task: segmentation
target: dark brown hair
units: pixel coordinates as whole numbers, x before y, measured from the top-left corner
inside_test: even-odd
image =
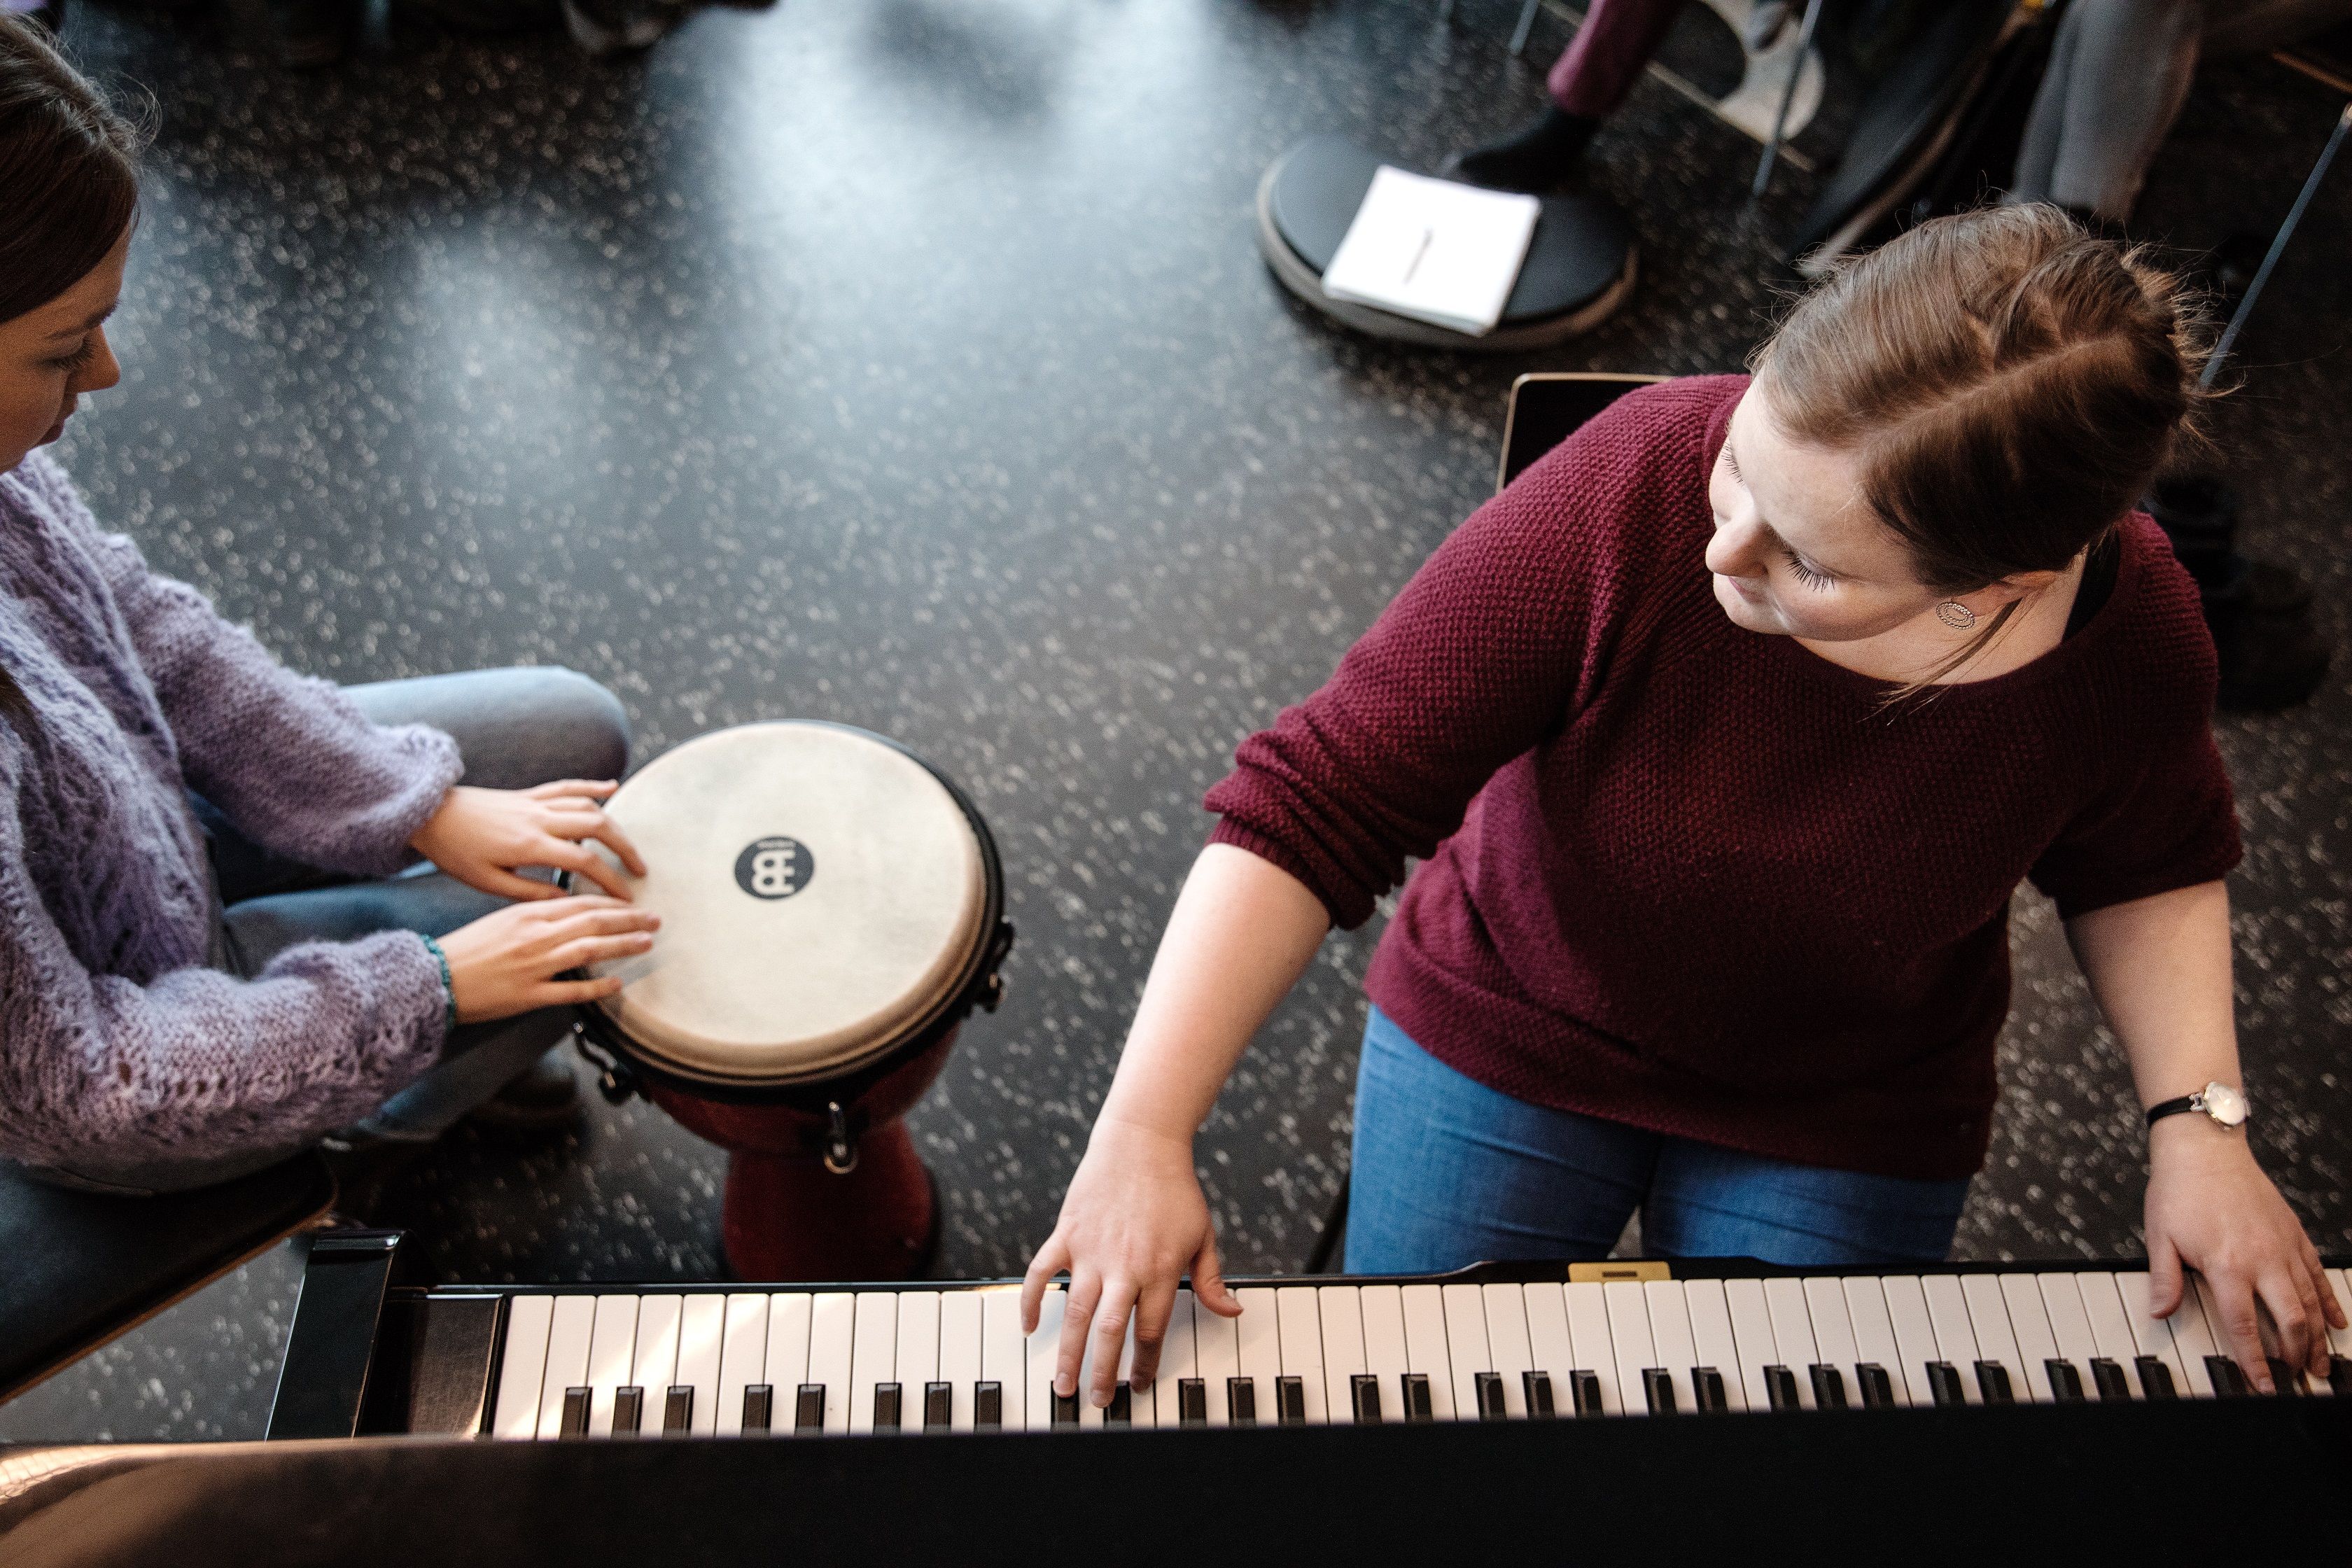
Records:
[[[2054,206],[2020,204],[1929,220],[1842,268],[1800,302],[1752,362],[1777,424],[1792,439],[1860,454],[1865,500],[1909,549],[1921,582],[1936,591],[1964,594],[2020,572],[2061,571],[2123,520],[2197,412],[2204,322],[2176,279],[2148,264],[2142,252],[2092,236]],[[1977,655],[2011,616],[2012,603],[1963,651],[1919,685],[1939,679]]]
[[[0,322],[46,305],[74,285],[103,259],[135,216],[138,199],[136,154],[141,139],[132,125],[110,108],[96,88],[67,63],[37,24],[0,14]]]

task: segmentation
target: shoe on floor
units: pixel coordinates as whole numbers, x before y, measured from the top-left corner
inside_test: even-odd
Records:
[[[468,1113],[467,1120],[479,1126],[511,1132],[561,1131],[575,1123],[582,1101],[577,1080],[566,1047],[557,1047],[547,1052],[488,1100]]]
[[[650,47],[686,18],[687,6],[666,0],[562,0],[562,11],[566,28],[574,44],[591,58],[603,58],[642,50]]]
[[[1440,173],[1446,177],[1495,189],[1538,194],[1553,191],[1571,181],[1578,172],[1585,147],[1601,126],[1599,121],[1567,113],[1549,105],[1540,118],[1503,139],[1450,156],[1441,164]]]

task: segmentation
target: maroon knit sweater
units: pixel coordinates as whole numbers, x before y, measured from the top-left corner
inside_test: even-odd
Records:
[[[1298,876],[1349,928],[1421,858],[1367,978],[1371,998],[1439,1059],[1513,1097],[1783,1159],[1917,1178],[1961,1177],[1982,1163],[1997,1088],[1993,1046],[2009,1004],[2007,905],[2025,877],[2055,899],[2063,916],[2221,878],[2241,857],[2231,789],[2209,729],[2216,667],[2193,587],[2152,521],[2129,520],[2111,598],[2078,633],[2024,668],[1885,710],[1886,686],[1828,662],[1790,639],[1738,629],[1715,603],[1702,552],[1713,529],[1706,480],[1746,377],[1667,382],[1627,395],[1481,508],[1430,559],[1317,693],[1239,747],[1236,770],[1208,794],[1215,834]]]

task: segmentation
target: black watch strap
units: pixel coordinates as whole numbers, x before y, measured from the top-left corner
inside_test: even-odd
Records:
[[[2201,1109],[2201,1095],[2192,1094],[2160,1102],[2146,1111],[2147,1123],[2151,1126],[2159,1120],[2179,1113],[2192,1111]]]

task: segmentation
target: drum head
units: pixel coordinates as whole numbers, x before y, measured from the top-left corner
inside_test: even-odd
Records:
[[[663,921],[651,954],[598,969],[625,976],[625,990],[599,1005],[638,1054],[690,1077],[746,1084],[805,1082],[847,1070],[898,1045],[950,1001],[983,939],[988,875],[977,833],[953,793],[911,754],[863,731],[817,723],[772,722],[716,731],[675,748],[637,773],[609,800],[608,813],[639,847],[649,873],[632,891]]]

